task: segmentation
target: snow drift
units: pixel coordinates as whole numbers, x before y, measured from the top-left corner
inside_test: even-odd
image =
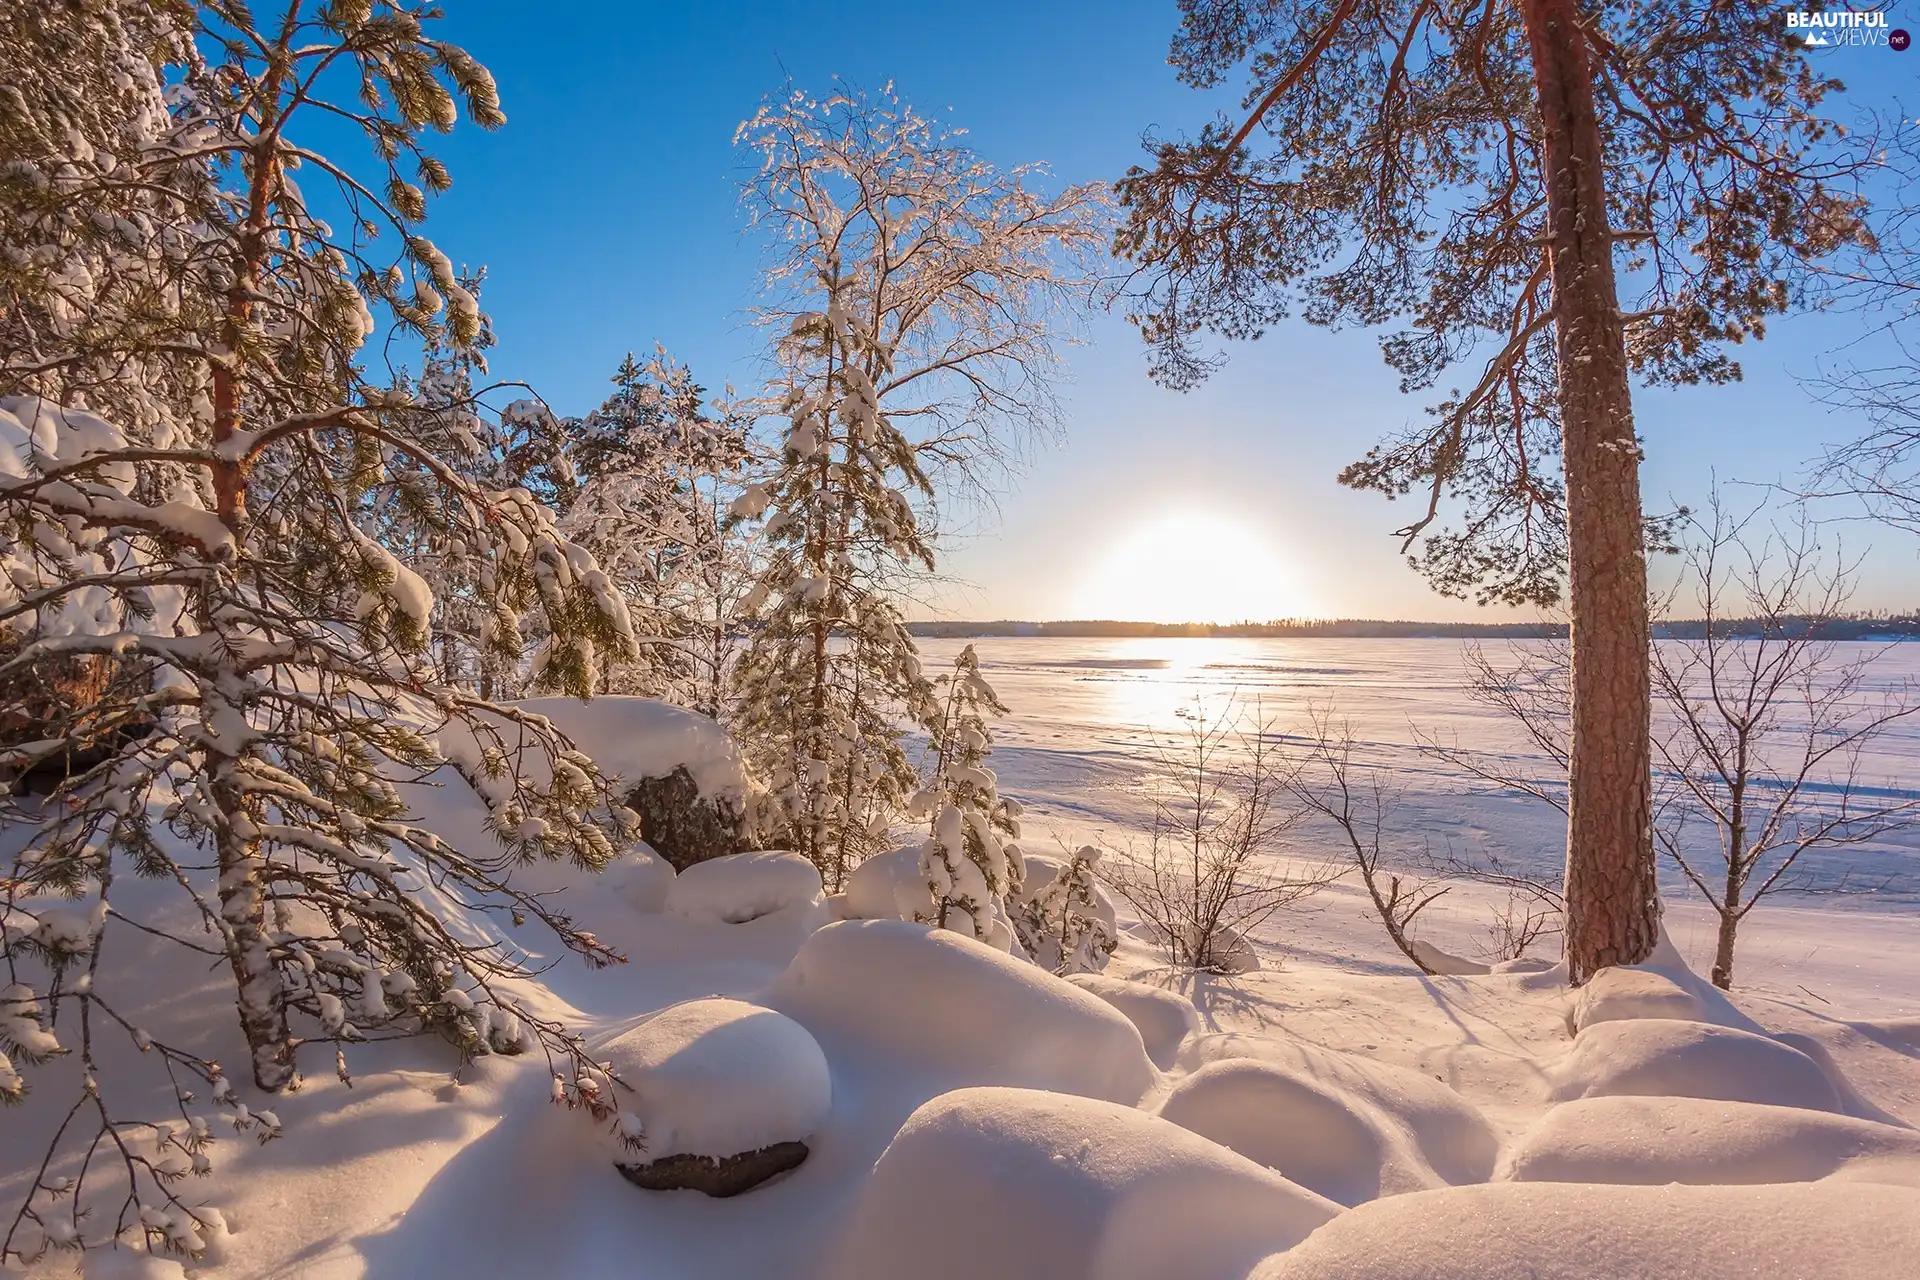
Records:
[[[1259,1258],[1296,1243],[1339,1211],[1337,1206],[1208,1141],[1140,1111],[1093,1100],[1007,1088],[978,1088],[942,1095],[916,1111],[882,1155],[855,1211],[835,1276],[843,1280],[977,1280],[981,1277],[1086,1277],[1090,1280],[1239,1280]]]
[[[1155,1066],[1164,1069],[1172,1067],[1181,1045],[1189,1035],[1198,1032],[1201,1024],[1197,1009],[1189,999],[1163,988],[1097,973],[1081,973],[1068,976],[1066,980],[1106,1001],[1134,1023]]]

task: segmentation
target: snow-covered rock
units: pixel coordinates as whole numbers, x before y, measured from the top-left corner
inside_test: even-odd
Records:
[[[677,1155],[725,1157],[810,1138],[832,1111],[832,1088],[826,1058],[806,1028],[774,1010],[726,998],[708,998],[672,1005],[608,1041],[596,1054],[617,1082],[608,1101],[621,1117],[602,1145],[618,1164],[636,1164]],[[621,1140],[636,1136],[645,1146],[640,1152]]]
[[[1668,1019],[1690,1021],[1708,1021],[1707,1010],[1700,998],[1680,985],[1666,973],[1651,968],[1622,966],[1603,969],[1578,990],[1572,1014],[1572,1024],[1576,1032],[1604,1021],[1639,1019]]]
[[[689,866],[675,877],[665,895],[665,910],[685,918],[710,923],[743,924],[775,917],[811,930],[829,919],[818,870],[800,854],[781,851],[759,851],[722,856]]]
[[[1192,1037],[1181,1049],[1179,1065],[1196,1071],[1208,1063],[1247,1058],[1274,1064],[1297,1076],[1322,1083],[1343,1097],[1356,1099],[1389,1118],[1406,1133],[1422,1160],[1444,1181],[1455,1184],[1485,1180],[1493,1171],[1500,1140],[1480,1110],[1445,1083],[1415,1070],[1331,1050],[1274,1032],[1263,1035],[1228,1032]]]
[[[607,865],[600,875],[595,887],[603,887],[639,913],[652,913],[662,910],[675,879],[674,869],[653,851],[643,844],[624,851]]]
[[[920,847],[915,845],[890,850],[867,858],[847,878],[840,910],[844,919],[886,919],[913,920],[916,913],[929,913],[933,906],[931,893],[920,870]]]
[[[1097,973],[1081,973],[1067,976],[1067,981],[1100,997],[1132,1021],[1140,1033],[1148,1054],[1155,1066],[1165,1069],[1174,1065],[1180,1047],[1188,1035],[1198,1032],[1201,1025],[1198,1011],[1189,999],[1163,988]]]
[[[996,1084],[1049,1090],[1133,1104],[1153,1085],[1155,1074],[1136,1026],[1107,1002],[1026,962],[954,932],[902,921],[853,920],[831,923],[809,937],[767,998],[806,1026],[830,1049],[857,1058],[885,1057],[921,1078],[947,1087]]]
[[[1558,1102],[1597,1096],[1679,1096],[1834,1111],[1842,1110],[1840,1095],[1820,1065],[1807,1055],[1768,1036],[1726,1027],[1663,1018],[1597,1022],[1579,1033],[1568,1055],[1549,1069],[1550,1096]]]
[[[1861,1277],[1894,1275],[1920,1254],[1920,1192],[1896,1187],[1833,1183],[1732,1187],[1703,1186],[1609,1187],[1555,1183],[1502,1183],[1451,1188],[1377,1200],[1346,1213],[1316,1231],[1306,1242],[1258,1267],[1250,1280],[1571,1280],[1684,1277],[1688,1280],[1748,1280],[1752,1277]]]
[[[1263,1256],[1292,1245],[1337,1213],[1339,1207],[1198,1136],[1131,1108],[1057,1094],[983,1087],[945,1094],[917,1110],[883,1153],[853,1214],[841,1258],[829,1273],[843,1280],[977,1280],[981,1277],[1083,1277],[1089,1280],[1238,1280]]]
[[[1920,1187],[1920,1133],[1891,1125],[1806,1109],[1679,1097],[1594,1097],[1554,1107],[1524,1136],[1506,1158],[1506,1173],[1512,1180],[1633,1184],[1750,1184],[1813,1181],[1842,1171],[1866,1181],[1893,1181]]]
[[[1178,1082],[1162,1103],[1158,1113],[1165,1119],[1208,1138],[1342,1205],[1352,1206],[1374,1198],[1440,1186],[1443,1182],[1423,1161],[1396,1124],[1355,1095],[1302,1072],[1251,1059],[1211,1062]]]

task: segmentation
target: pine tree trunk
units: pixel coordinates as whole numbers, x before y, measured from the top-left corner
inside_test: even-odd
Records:
[[[1659,909],[1651,835],[1649,619],[1643,529],[1630,389],[1607,215],[1603,141],[1595,108],[1591,62],[1576,0],[1520,0],[1528,32],[1545,147],[1545,169],[1570,545],[1572,700],[1565,938],[1570,982],[1582,983],[1603,967],[1644,961],[1658,941]]]

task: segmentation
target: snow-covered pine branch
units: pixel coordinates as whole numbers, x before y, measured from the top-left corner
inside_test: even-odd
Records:
[[[490,77],[468,54],[427,34],[424,7],[290,2],[258,23],[236,5],[65,6],[3,34],[34,57],[27,123],[0,136],[8,181],[41,194],[0,214],[0,236],[53,268],[12,271],[0,367],[0,724],[6,815],[21,843],[0,884],[0,960],[7,978],[1,1093],[18,1099],[40,1078],[74,1085],[74,1095],[33,1092],[35,1105],[72,1109],[3,1235],[0,1262],[143,1230],[151,1247],[195,1254],[209,1220],[178,1197],[178,1178],[205,1170],[203,1094],[262,1137],[279,1129],[270,1112],[248,1111],[218,1063],[154,1040],[119,1001],[114,952],[140,933],[210,955],[229,973],[254,1085],[275,1092],[298,1082],[301,1044],[331,1043],[328,1066],[346,1075],[345,1047],[362,1038],[438,1030],[469,1055],[538,1045],[571,1076],[578,1040],[519,1004],[511,982],[527,965],[502,930],[535,921],[591,965],[620,957],[512,880],[515,864],[543,858],[600,868],[630,831],[600,775],[545,719],[450,686],[428,649],[437,604],[430,583],[399,560],[375,515],[374,496],[404,491],[415,537],[451,549],[517,650],[522,613],[547,633],[537,673],[550,686],[584,695],[603,654],[630,652],[633,632],[620,596],[529,488],[490,485],[449,442],[449,418],[477,398],[459,382],[398,388],[369,381],[358,355],[383,310],[399,332],[443,352],[471,351],[485,332],[475,296],[415,225],[448,177],[421,141],[466,114],[485,127],[502,121]],[[494,841],[458,848],[415,821],[398,784],[452,766],[486,802]],[[180,1116],[162,1127],[123,1114],[103,1040],[119,1036],[163,1068]],[[378,142],[370,180],[302,145],[308,116],[353,121]],[[165,919],[138,921],[115,910],[117,891],[139,877],[178,888]],[[352,212],[353,234],[341,237],[310,211],[294,173],[317,177]],[[328,101],[322,66],[352,67],[361,95]],[[65,1052],[85,1068],[68,1076],[34,1064]],[[58,1162],[93,1171],[84,1185],[46,1171]],[[82,677],[86,698],[44,696]]]

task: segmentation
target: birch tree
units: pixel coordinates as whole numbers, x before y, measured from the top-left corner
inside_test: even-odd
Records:
[[[745,202],[771,253],[761,321],[772,334],[777,376],[767,392],[768,409],[786,419],[779,469],[735,504],[741,518],[764,518],[764,570],[747,603],[753,631],[740,671],[741,728],[770,784],[781,827],[835,890],[856,863],[882,847],[916,779],[900,740],[904,723],[931,729],[938,709],[901,615],[913,584],[936,565],[931,511],[939,479],[960,479],[993,462],[1016,435],[1053,424],[1052,385],[1068,306],[1093,283],[1090,255],[1103,238],[1101,195],[1085,185],[1049,193],[1037,167],[996,171],[960,144],[959,135],[922,117],[890,90],[876,96],[790,92],[765,104],[737,135],[760,165],[745,187]]]

